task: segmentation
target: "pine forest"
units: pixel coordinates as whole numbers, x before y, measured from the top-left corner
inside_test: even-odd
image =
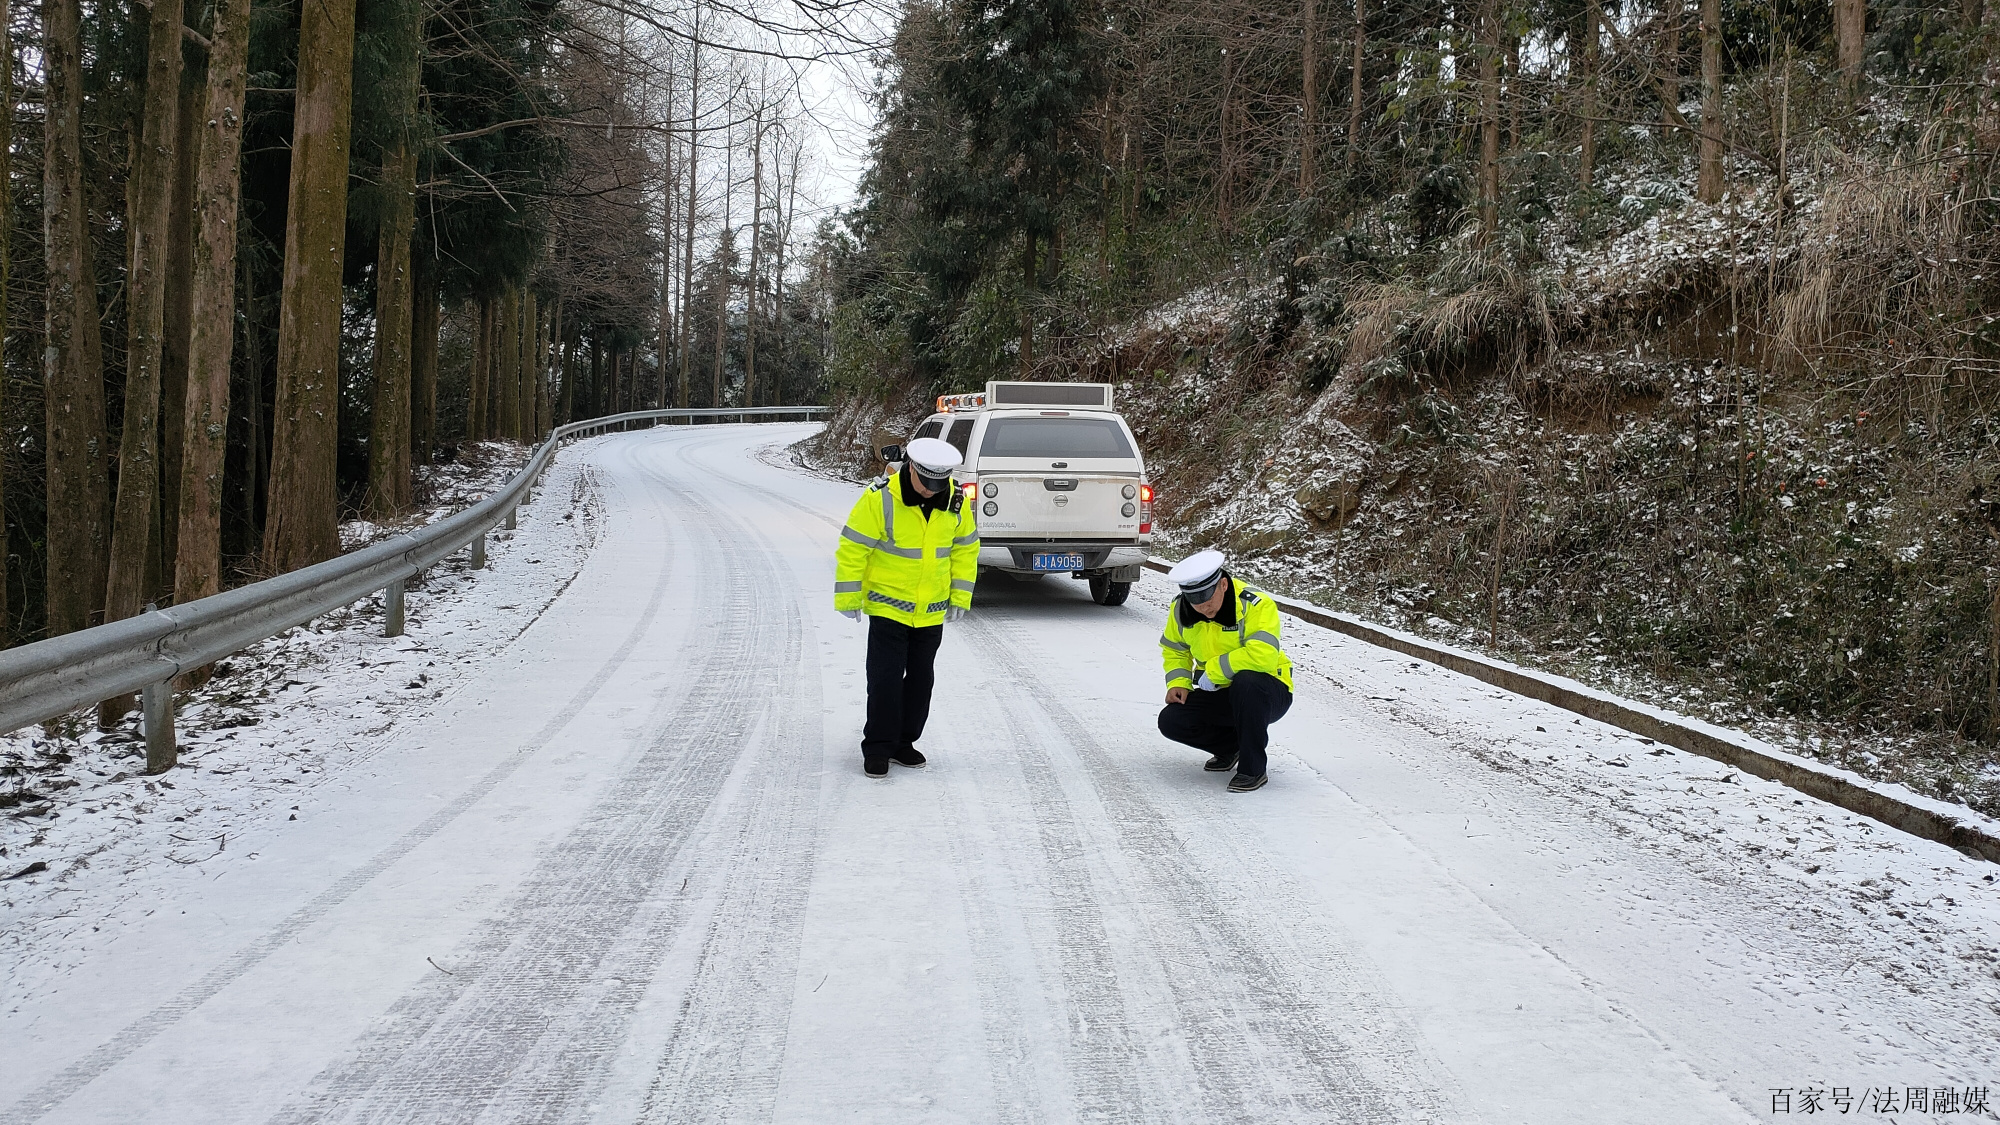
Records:
[[[228,0],[51,0],[0,9],[8,105],[0,266],[4,271],[4,574],[0,574],[0,627],[8,644],[69,632],[316,563],[340,552],[342,519],[394,520],[425,504],[418,467],[449,461],[483,441],[535,442],[560,423],[634,409],[817,402],[829,331],[821,163],[806,70],[858,52],[838,5],[809,13],[808,35],[760,14],[697,6],[671,11],[590,0],[334,0],[329,4]]]

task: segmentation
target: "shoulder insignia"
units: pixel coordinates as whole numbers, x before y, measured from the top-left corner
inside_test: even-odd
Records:
[[[1246,588],[1243,592],[1243,601],[1247,604],[1256,604],[1261,600],[1257,592]]]

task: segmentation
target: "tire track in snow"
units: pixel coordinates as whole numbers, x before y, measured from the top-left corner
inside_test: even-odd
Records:
[[[599,1087],[666,948],[678,937],[700,892],[684,896],[672,877],[693,877],[688,842],[714,833],[738,838],[737,852],[757,850],[755,869],[741,884],[763,891],[759,905],[732,912],[770,914],[771,898],[803,900],[810,852],[769,838],[799,820],[780,809],[790,777],[768,768],[746,785],[750,800],[719,800],[744,759],[769,755],[784,726],[744,715],[745,702],[769,696],[755,690],[760,669],[796,667],[804,649],[796,614],[772,608],[770,594],[783,591],[769,557],[687,481],[638,463],[638,455],[668,437],[627,453],[636,470],[692,514],[688,537],[698,547],[695,613],[703,620],[732,622],[732,629],[689,632],[674,668],[698,669],[692,680],[661,694],[648,725],[659,731],[573,831],[549,853],[505,910],[455,954],[458,976],[430,979],[393,1007],[356,1056],[322,1074],[315,1097],[281,1117],[281,1121],[553,1120],[586,1112],[587,1095]],[[724,909],[744,897],[734,880],[725,880]],[[713,879],[712,856],[700,862]],[[744,842],[761,834],[765,847]],[[762,945],[782,941],[775,930]]]
[[[1004,731],[1020,771],[1012,780],[1026,795],[1036,861],[1019,878],[1041,901],[1028,914],[1026,931],[1036,948],[1041,980],[1056,987],[1049,1000],[1065,1033],[1061,1060],[1068,1080],[1068,1105],[1055,1118],[1117,1123],[1177,1120],[1174,1092],[1196,1087],[1190,1060],[1159,1032],[1172,1027],[1170,999],[1154,965],[1134,961],[1138,951],[1113,939],[1114,930],[1124,932],[1119,890],[1092,859],[1097,843],[1080,820],[1047,756],[1036,749],[1045,740],[1025,727],[1020,709],[1007,706],[997,685],[991,685],[982,703],[985,730]],[[1009,1051],[1024,1033],[1003,1025],[999,1036],[989,1027],[989,1053]],[[996,1013],[1011,1022],[1020,1019],[1004,999]],[[1023,1094],[1018,1087],[1000,1087],[1007,1098]]]
[[[1057,1028],[1055,997],[1049,996],[1027,922],[1031,909],[1013,860],[1015,856],[987,814],[988,803],[978,799],[983,773],[999,768],[972,753],[966,774],[975,789],[970,801],[953,785],[940,786],[936,800],[955,830],[947,838],[953,869],[960,882],[960,903],[973,956],[972,971],[983,1025],[985,1062],[996,1096],[998,1125],[1027,1125],[1052,1119],[1048,1105],[1068,1105],[1073,1100],[1067,1054],[1044,1042],[1043,1031]],[[996,725],[989,710],[954,709],[939,717],[955,728],[989,731]],[[1047,917],[1047,905],[1036,901],[1031,912]],[[1005,781],[1018,789],[1018,772]]]
[[[1036,648],[1025,632],[1000,617],[974,615],[967,636],[997,674],[991,682],[1027,772],[1058,779],[1068,772],[1095,796],[1117,840],[1120,905],[1129,908],[1153,963],[1134,973],[1165,979],[1192,1058],[1202,1121],[1431,1122],[1446,1120],[1446,1108],[1434,1102],[1437,1083],[1422,1071],[1420,1049],[1383,1004],[1348,979],[1337,947],[1321,946],[1309,963],[1288,940],[1257,925],[1247,904],[1223,891],[1187,857],[1196,845],[1213,852],[1215,841],[1184,841],[1137,781],[1113,762],[1086,723],[1050,693],[1027,688],[1039,682],[1022,653]],[[1077,817],[1068,799],[1041,785],[1030,789],[1057,822]],[[1039,735],[1011,716],[1038,714],[1054,738]],[[1042,748],[1053,743],[1072,747],[1076,766]],[[1050,872],[1053,883],[1065,877],[1061,869]],[[1306,991],[1330,991],[1323,1001]]]
[[[586,707],[635,650],[661,607],[672,568],[669,554],[647,602],[621,644],[550,721],[460,795],[208,973],[22,1098],[0,1120],[12,1125],[36,1121],[206,1003],[327,916],[364,887],[476,805],[556,737]]]
[[[758,566],[752,589],[760,628],[779,638],[746,661],[758,677],[748,698],[764,701],[759,714],[765,733],[753,758],[745,762],[744,792],[737,796],[733,819],[714,843],[728,858],[708,854],[701,863],[720,898],[706,920],[693,970],[649,1086],[640,1120],[682,1123],[768,1120],[772,1115],[783,1064],[807,896],[821,835],[822,712],[817,648],[806,644],[804,616],[796,584],[775,565],[779,554],[755,524],[710,511],[717,527],[749,546]],[[688,479],[739,482],[697,459],[709,447],[725,443],[736,449],[736,435],[675,444],[674,453]]]

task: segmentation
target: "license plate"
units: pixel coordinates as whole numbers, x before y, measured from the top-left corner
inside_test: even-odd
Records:
[[[1084,556],[1078,554],[1057,554],[1043,553],[1033,555],[1033,569],[1037,571],[1071,571],[1084,569],[1085,564]]]

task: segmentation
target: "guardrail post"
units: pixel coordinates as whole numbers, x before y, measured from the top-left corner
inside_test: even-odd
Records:
[[[506,530],[514,530],[517,526],[517,509],[514,507],[510,507],[506,516],[504,526]]]
[[[142,715],[147,753],[147,774],[160,774],[172,768],[178,762],[174,725],[173,690],[172,679],[145,686],[142,692]]]
[[[486,565],[486,534],[482,531],[472,542],[471,567],[474,569],[484,569]]]
[[[399,578],[390,583],[386,592],[384,631],[383,635],[387,637],[395,637],[403,635],[405,627],[405,580]]]

